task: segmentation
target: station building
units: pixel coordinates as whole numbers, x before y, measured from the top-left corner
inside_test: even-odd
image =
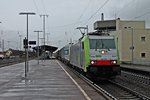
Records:
[[[119,18],[115,20],[106,20],[96,21],[94,24],[94,29],[96,30],[100,30],[107,31],[110,35],[114,35],[115,37],[117,46],[120,52],[119,51],[120,57],[120,59],[122,63],[130,63],[139,64],[150,65],[150,29],[146,28],[145,25],[145,21],[134,21],[120,20]]]

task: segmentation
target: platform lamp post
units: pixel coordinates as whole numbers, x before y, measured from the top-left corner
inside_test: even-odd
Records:
[[[37,56],[38,58],[37,57],[38,61],[37,59],[39,65],[39,33],[44,31],[35,31],[33,32],[37,32],[37,43],[38,41],[37,46],[38,44],[37,52]]]
[[[25,60],[26,58],[25,65],[25,79],[27,76],[27,72],[29,71],[28,60],[28,16],[31,15],[35,15],[37,13],[31,12],[22,12],[18,14],[21,15],[26,15],[27,17],[27,37],[26,35],[27,42],[27,48],[25,48],[25,53],[26,57]]]
[[[40,17],[43,17],[43,33],[44,45],[44,61],[45,59],[45,50],[46,52],[45,47],[45,27],[46,29],[45,25],[46,27],[45,22],[46,17],[48,17],[48,15],[44,14],[45,15],[40,15]]]

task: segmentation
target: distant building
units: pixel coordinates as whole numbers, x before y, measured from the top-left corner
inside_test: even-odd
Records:
[[[120,59],[122,62],[138,64],[145,64],[150,65],[150,29],[146,29],[145,26],[145,21],[128,21],[117,19],[115,20],[108,20],[98,21],[94,23],[94,29],[97,30],[108,32],[110,34],[115,36],[116,42],[118,46],[118,48],[120,52]]]

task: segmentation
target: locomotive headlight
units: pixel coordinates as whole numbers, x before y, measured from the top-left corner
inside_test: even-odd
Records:
[[[102,52],[101,50],[101,54],[105,54],[105,53],[104,49]]]
[[[94,64],[94,61],[91,61],[91,64]]]
[[[112,64],[117,64],[117,61],[114,60],[113,62],[112,60]]]

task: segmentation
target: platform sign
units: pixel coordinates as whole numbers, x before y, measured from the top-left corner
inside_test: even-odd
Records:
[[[25,39],[23,39],[24,48],[26,48],[24,49],[28,48],[28,41],[25,37]]]
[[[36,45],[36,41],[29,41],[29,44],[32,45]]]
[[[28,45],[28,40],[25,38],[23,41],[23,43],[25,46]]]

